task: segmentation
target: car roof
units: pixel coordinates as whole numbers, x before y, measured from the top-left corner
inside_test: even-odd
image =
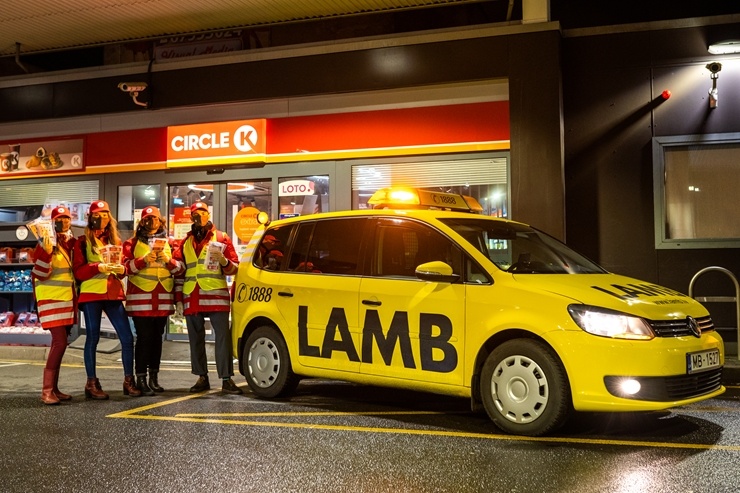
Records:
[[[526,224],[502,218],[469,213],[443,210],[415,209],[370,209],[368,210],[353,210],[329,212],[313,214],[282,219],[270,222],[268,227],[278,226],[313,220],[359,217],[402,217],[413,218],[428,222],[432,222],[438,219],[448,218],[467,219],[480,219],[519,224],[526,226]]]

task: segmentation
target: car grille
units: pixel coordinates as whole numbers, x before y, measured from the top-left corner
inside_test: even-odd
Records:
[[[641,400],[662,402],[687,399],[704,395],[721,388],[722,368],[716,369],[694,374],[665,377],[632,377],[641,383],[641,390],[636,395],[625,395],[620,392],[619,384],[625,377],[605,376],[605,385],[611,394],[620,397]]]
[[[648,321],[657,337],[673,337],[692,336],[694,335],[691,330],[686,319],[674,320]],[[714,330],[714,325],[710,316],[695,318],[696,322],[702,333]]]

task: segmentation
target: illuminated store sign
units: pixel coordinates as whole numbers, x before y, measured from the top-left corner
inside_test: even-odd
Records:
[[[218,164],[234,164],[260,162],[265,160],[265,119],[259,119],[168,127],[167,167],[178,167],[203,166]]]

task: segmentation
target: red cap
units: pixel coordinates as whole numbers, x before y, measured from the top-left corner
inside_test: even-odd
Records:
[[[68,208],[64,206],[58,206],[51,211],[51,219],[53,220],[57,218],[58,217],[66,217],[71,219],[71,217],[70,212]]]
[[[147,217],[152,216],[159,218],[161,216],[160,212],[158,208],[153,206],[148,206],[142,210],[141,216],[141,220]]]
[[[89,213],[92,214],[98,212],[110,212],[109,206],[108,206],[107,202],[101,200],[93,202],[90,206]]]
[[[190,208],[191,214],[195,212],[197,210],[203,210],[207,212],[208,212],[208,205],[203,202],[197,202],[192,204]]]

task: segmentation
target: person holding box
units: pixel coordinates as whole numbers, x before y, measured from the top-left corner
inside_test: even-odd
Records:
[[[132,318],[136,330],[135,359],[136,385],[143,395],[152,395],[165,390],[159,384],[158,379],[162,350],[162,341],[168,317],[174,312],[174,276],[185,272],[182,263],[172,258],[172,242],[168,239],[164,221],[157,207],[149,206],[142,210],[141,218],[134,235],[123,244],[123,257],[128,279],[126,297],[126,311]],[[147,370],[150,374],[147,383]]]
[[[174,258],[184,263],[185,269],[184,276],[176,279],[177,312],[185,315],[190,346],[192,373],[199,377],[195,385],[190,388],[190,392],[201,392],[210,389],[205,344],[205,317],[209,318],[215,334],[215,354],[218,375],[222,381],[222,392],[232,394],[241,394],[242,390],[230,378],[234,375],[231,333],[229,319],[230,295],[225,276],[237,274],[238,266],[238,258],[232,243],[227,235],[217,230],[211,221],[207,204],[199,201],[191,205],[191,219],[193,223],[190,231],[175,252]]]
[[[44,404],[55,405],[62,401],[71,400],[73,396],[59,392],[58,383],[61,364],[67,345],[67,338],[76,320],[76,294],[72,266],[72,251],[76,242],[70,231],[71,218],[68,208],[60,206],[51,210],[51,220],[55,229],[52,234],[47,233],[39,238],[40,242],[34,252],[34,266],[31,273],[34,283],[34,295],[36,300],[39,319],[42,327],[50,332],[52,340],[43,374],[43,382],[41,399]]]
[[[115,330],[121,343],[124,374],[123,395],[140,396],[141,392],[136,386],[133,373],[133,336],[126,311],[123,304],[125,298],[122,281],[125,276],[125,269],[121,262],[121,246],[115,219],[111,216],[108,204],[100,199],[91,204],[85,234],[79,237],[75,245],[73,257],[73,268],[75,277],[80,283],[79,304],[85,319],[86,338],[84,349],[84,360],[87,376],[85,391],[86,397],[94,399],[109,399],[108,394],[104,392],[96,375],[96,351],[100,336],[100,328],[103,311],[107,315]]]

